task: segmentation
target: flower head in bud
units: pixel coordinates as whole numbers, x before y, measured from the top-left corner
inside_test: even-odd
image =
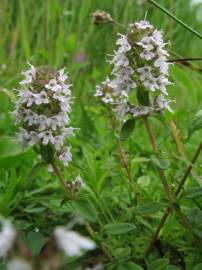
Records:
[[[66,256],[80,256],[84,250],[93,250],[95,247],[95,245],[93,241],[83,236],[82,236],[75,232],[70,230],[68,230],[64,227],[56,227],[54,234],[57,246],[58,246],[58,248],[62,250]]]
[[[100,11],[98,9],[96,12],[92,13],[92,19],[94,24],[97,25],[105,23],[112,22],[114,21],[111,16],[111,15],[104,11]]]
[[[16,237],[16,232],[11,223],[7,220],[0,218],[0,258],[7,256],[8,251],[9,252],[13,245]]]
[[[22,124],[17,136],[19,141],[23,146],[36,144],[45,145],[50,145],[54,150],[56,155],[67,165],[71,158],[70,148],[65,148],[65,139],[74,135],[74,128],[68,126],[70,121],[69,114],[71,110],[72,97],[71,96],[70,84],[66,83],[68,77],[63,69],[56,71],[50,68],[44,67],[36,68],[30,64],[30,67],[27,71],[23,72],[25,79],[19,83],[21,87],[17,90],[19,99],[16,103],[15,111],[13,113],[16,117],[17,124]]]
[[[114,105],[119,117],[124,118],[126,114],[131,114],[135,117],[156,112],[162,111],[165,109],[171,110],[166,99],[167,94],[167,86],[171,83],[168,78],[169,63],[167,62],[168,54],[165,48],[165,44],[162,36],[162,32],[158,31],[147,21],[144,20],[130,25],[126,34],[126,35],[119,34],[116,44],[117,44],[117,49],[109,62],[113,65],[110,79],[108,79],[99,86],[97,86],[95,96],[99,96],[104,103],[110,103]]]

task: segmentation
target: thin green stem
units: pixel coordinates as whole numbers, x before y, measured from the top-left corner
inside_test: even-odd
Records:
[[[159,9],[174,20],[175,21],[181,25],[183,27],[199,38],[202,39],[202,35],[192,28],[185,23],[180,19],[171,13],[166,9],[155,1],[153,0],[148,0],[148,2],[149,2]]]
[[[158,167],[157,169],[161,180],[162,184],[167,195],[170,203],[171,205],[173,202],[173,195],[168,184],[168,182],[165,175],[163,170],[162,169]],[[145,126],[151,143],[153,150],[157,157],[159,157],[158,153],[158,149],[156,140],[151,128],[147,117],[145,117],[144,120]]]
[[[57,166],[54,161],[51,163],[51,164],[54,170],[54,171],[58,178],[64,190],[67,192],[66,186],[65,185],[65,181]]]
[[[202,61],[202,58],[193,58],[189,57],[191,58],[182,58],[170,59],[166,61],[171,63],[175,62],[180,62],[195,61]]]
[[[191,164],[187,167],[183,176],[178,186],[178,187],[175,192],[175,196],[178,197],[185,183],[185,182],[190,174],[194,164],[199,156],[201,151],[202,151],[202,142],[201,142],[198,147],[192,159]],[[159,234],[167,219],[172,210],[171,206],[170,208],[169,206],[165,211],[155,232],[151,240],[148,248],[146,252],[146,254],[147,256],[152,249],[153,247],[154,246]]]
[[[57,166],[55,162],[53,161],[51,164],[54,170],[54,171],[58,178],[62,186],[68,197],[69,197],[69,195],[65,185],[65,181]],[[87,231],[92,238],[93,240],[97,241],[97,238],[96,233],[88,221],[85,220],[84,223],[84,225]],[[108,259],[112,259],[112,258],[107,249],[101,244],[101,247],[103,252],[106,256]]]

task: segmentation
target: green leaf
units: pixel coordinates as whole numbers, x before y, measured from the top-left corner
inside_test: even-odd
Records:
[[[95,222],[97,220],[98,216],[97,210],[94,205],[94,203],[92,203],[89,197],[85,196],[86,197],[82,197],[77,200],[73,202],[73,206],[74,206],[76,210],[78,210],[81,216],[85,219],[91,222]]]
[[[125,268],[128,270],[144,270],[142,267],[137,264],[132,262],[129,262],[123,265],[127,267]]]
[[[151,180],[150,176],[144,175],[140,176],[137,180],[137,184],[141,186],[141,187],[145,187],[149,186],[150,182],[151,184]]]
[[[179,270],[181,269],[174,265],[170,265],[168,266],[167,266],[166,270]]]
[[[147,91],[145,91],[141,89],[142,90],[138,90],[137,93],[137,98],[139,103],[144,106],[149,106],[150,104],[149,96],[149,92]]]
[[[136,226],[134,224],[130,223],[112,223],[108,224],[103,227],[103,231],[109,234],[116,235],[122,234],[132,231],[136,229]]]
[[[132,134],[134,130],[135,126],[135,119],[131,118],[132,119],[127,120],[123,125],[121,129],[120,135],[120,139],[123,141],[129,138]]]
[[[182,197],[185,197],[191,199],[195,199],[201,196],[202,196],[202,187],[198,186],[199,187],[195,187],[184,190],[182,194]]]
[[[126,258],[130,256],[131,252],[131,250],[128,246],[127,248],[118,248],[113,251],[112,252],[113,256],[118,260],[119,260],[119,261],[124,259],[125,261],[126,259]]]
[[[48,164],[52,162],[54,159],[55,150],[54,149],[50,144],[46,145],[41,144],[40,147],[40,152],[42,157],[44,161],[48,163]]]
[[[160,259],[158,259],[154,261],[149,264],[148,270],[165,270],[168,265],[169,262],[168,259],[164,258]]]
[[[193,270],[201,270],[202,268],[202,263],[198,263],[198,264],[194,266]]]
[[[21,163],[24,157],[25,158],[29,153],[27,148],[24,152],[23,150],[20,146],[20,145],[16,143],[12,137],[8,136],[0,136],[0,167],[9,167],[9,168],[14,166],[17,164]]]
[[[161,160],[157,158],[157,157],[156,155],[152,155],[151,157],[151,161],[159,168],[164,170],[168,169],[170,165],[169,161],[168,161],[161,159]]]
[[[165,208],[165,205],[162,203],[154,202],[150,202],[152,203],[148,203],[138,207],[136,207],[136,213],[144,215],[146,214],[150,214],[161,210]]]
[[[194,117],[192,122],[188,130],[188,140],[191,137],[194,132],[202,128],[202,110],[198,111]]]
[[[28,248],[31,252],[34,255],[38,255],[45,242],[45,239],[43,235],[39,232],[30,232],[25,240],[26,244]]]

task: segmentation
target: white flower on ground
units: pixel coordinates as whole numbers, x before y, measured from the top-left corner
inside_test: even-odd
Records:
[[[29,263],[23,259],[21,258],[16,257],[8,261],[6,270],[31,270],[33,269]]]
[[[16,236],[16,232],[12,225],[9,221],[2,218],[0,218],[0,258],[5,257],[6,257],[9,251],[11,250],[15,240]]]
[[[82,255],[82,252],[86,250],[91,250],[95,249],[95,243],[91,240],[83,236],[82,236],[76,232],[69,230],[68,230],[64,227],[60,226],[62,227],[56,227],[54,234],[56,242],[57,245],[59,249],[63,251],[66,256],[78,256]]]
[[[72,98],[70,89],[71,85],[66,82],[68,78],[64,69],[58,71],[48,68],[36,68],[31,65],[27,72],[23,72],[25,79],[20,83],[21,87],[17,90],[19,99],[16,103],[15,111],[12,113],[16,118],[16,123],[22,126],[19,131],[17,136],[18,142],[24,146],[29,145],[41,144],[46,145],[51,145],[52,149],[54,149],[56,156],[61,156],[61,153],[64,153],[64,148],[66,143],[66,139],[74,135],[74,128],[68,126],[70,120],[69,115],[71,111]],[[67,159],[64,159],[65,164],[67,164]]]

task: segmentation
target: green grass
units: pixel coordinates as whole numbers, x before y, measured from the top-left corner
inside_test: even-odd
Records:
[[[84,220],[89,222],[96,234],[97,250],[82,257],[68,262],[69,269],[85,269],[84,266],[92,265],[102,261],[105,270],[116,269],[120,270],[137,269],[132,263],[150,270],[165,269],[182,269],[193,270],[202,269],[197,264],[202,263],[201,255],[202,227],[202,198],[201,194],[202,176],[202,156],[199,157],[185,185],[186,190],[198,186],[199,196],[190,199],[185,193],[177,202],[182,212],[192,225],[191,230],[186,228],[176,211],[171,214],[161,232],[157,247],[145,258],[145,252],[168,202],[162,188],[155,164],[150,159],[153,154],[142,120],[138,121],[133,135],[122,143],[132,174],[132,182],[128,184],[127,174],[120,164],[119,159],[120,154],[107,110],[94,98],[95,86],[104,80],[111,70],[106,61],[115,49],[115,43],[118,32],[124,32],[121,28],[108,24],[96,26],[91,21],[91,13],[99,9],[108,12],[120,24],[125,25],[144,18],[147,11],[147,19],[159,29],[163,29],[165,39],[170,41],[169,50],[183,57],[202,57],[202,40],[173,20],[150,3],[143,1],[141,5],[134,0],[1,0],[0,5],[0,123],[0,212],[4,217],[9,217],[26,238],[32,232],[38,230],[45,238],[51,234],[55,226],[68,223],[78,213]],[[65,200],[65,195],[54,175],[47,172],[46,166],[37,163],[37,157],[31,148],[23,152],[13,141],[16,132],[15,121],[10,112],[14,107],[13,101],[16,95],[14,91],[21,77],[20,72],[25,69],[27,60],[35,66],[48,65],[57,68],[66,67],[73,85],[74,104],[71,120],[73,126],[80,128],[71,142],[73,155],[73,161],[68,168],[62,171],[67,181],[80,173],[87,186],[75,201]],[[169,95],[176,101],[173,105],[174,113],[165,113],[166,125],[157,119],[151,119],[151,124],[163,159],[170,163],[165,172],[171,187],[175,189],[184,172],[187,162],[178,149],[167,121],[174,120],[180,132],[181,141],[188,160],[192,158],[201,139],[201,130],[196,131],[188,141],[188,130],[196,113],[202,108],[202,73],[176,63],[171,69],[171,78],[174,84],[169,87]],[[190,8],[189,0],[162,0],[157,2],[201,34],[201,22],[196,20],[197,7]],[[107,225],[114,223],[131,223],[136,228],[123,234],[111,232]],[[85,226],[78,224],[74,228],[85,235],[89,234]],[[202,61],[192,63],[201,69]],[[137,189],[139,194],[138,199],[134,195]],[[67,269],[67,262],[60,270]],[[172,52],[170,58],[177,58]],[[107,250],[108,257],[102,250]]]

